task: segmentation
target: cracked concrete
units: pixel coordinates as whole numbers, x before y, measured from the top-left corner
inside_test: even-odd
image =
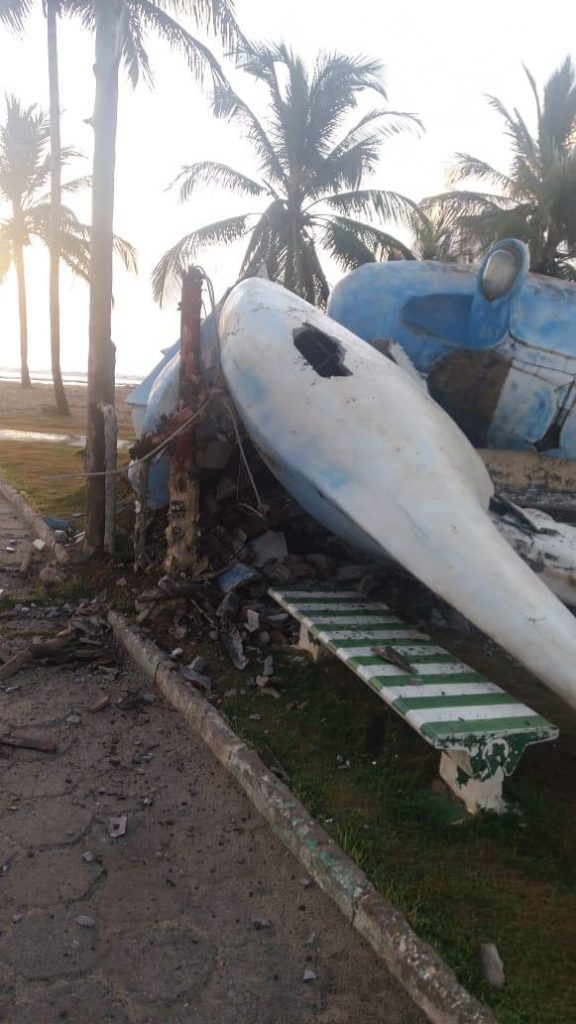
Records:
[[[5,732],[17,727],[58,743],[56,755],[0,747],[0,1023],[7,1024],[231,1024],[423,1024],[425,1019],[375,955],[315,884],[303,886],[304,870],[276,838],[231,777],[161,697],[137,710],[123,711],[116,704],[127,691],[149,690],[149,681],[135,667],[123,664],[115,680],[98,668],[32,665],[0,685],[0,719]],[[3,658],[23,648],[32,632],[40,636],[64,627],[67,614],[51,618],[47,607],[0,613]],[[127,814],[127,835],[113,840],[107,831],[110,815]],[[103,691],[110,695],[110,707],[93,715],[89,711]],[[72,710],[80,716],[80,725],[65,721]],[[313,982],[302,981],[306,968],[316,973]],[[270,927],[254,927],[258,918],[270,920]]]

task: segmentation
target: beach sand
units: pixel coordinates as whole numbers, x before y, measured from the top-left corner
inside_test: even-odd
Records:
[[[86,410],[87,388],[79,385],[66,385],[65,389],[70,407],[71,417],[62,417],[55,412],[52,387],[45,384],[35,384],[31,389],[24,389],[16,382],[0,381],[0,429],[8,429],[57,433],[84,434],[86,429]],[[118,421],[119,436],[123,438],[133,438],[133,432],[130,411],[124,400],[133,389],[130,385],[116,388],[116,405]]]

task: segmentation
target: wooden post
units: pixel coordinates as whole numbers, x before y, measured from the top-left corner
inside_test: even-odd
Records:
[[[199,485],[196,461],[196,424],[192,425],[175,439],[172,453],[170,483],[169,521],[166,533],[167,541],[166,569],[194,568],[198,560]],[[203,275],[196,267],[184,273],[182,285],[181,312],[179,398],[179,410],[184,408],[197,409],[200,383],[199,343],[201,316],[201,295]]]

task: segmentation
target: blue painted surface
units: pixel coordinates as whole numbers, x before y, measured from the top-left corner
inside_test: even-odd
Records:
[[[478,402],[480,429],[486,446],[538,450],[576,459],[576,423],[570,416],[576,394],[576,286],[528,273],[528,248],[519,240],[508,239],[492,247],[477,267],[429,262],[404,261],[368,264],[349,274],[333,289],[328,306],[328,315],[365,340],[394,339],[402,346],[419,371],[435,380],[439,371],[444,372],[443,387],[456,393],[462,385],[462,368],[455,359],[459,352],[478,353],[476,392],[471,382],[467,392]],[[518,265],[513,282],[500,297],[489,299],[482,286],[490,256],[504,249]],[[479,354],[492,352],[501,357],[490,369]],[[446,406],[464,430],[468,429],[465,416],[460,420],[448,401]],[[441,404],[446,404],[445,390],[435,395]]]

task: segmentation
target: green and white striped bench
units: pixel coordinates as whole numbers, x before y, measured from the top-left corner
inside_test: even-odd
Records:
[[[504,776],[512,775],[527,745],[554,739],[559,735],[556,727],[436,644],[426,635],[406,625],[383,604],[371,601],[352,591],[272,590],[269,595],[301,623],[300,646],[317,657],[325,650],[335,655],[364,681],[432,746],[441,751],[440,774],[472,813],[485,808],[500,813],[506,807],[501,794]]]

